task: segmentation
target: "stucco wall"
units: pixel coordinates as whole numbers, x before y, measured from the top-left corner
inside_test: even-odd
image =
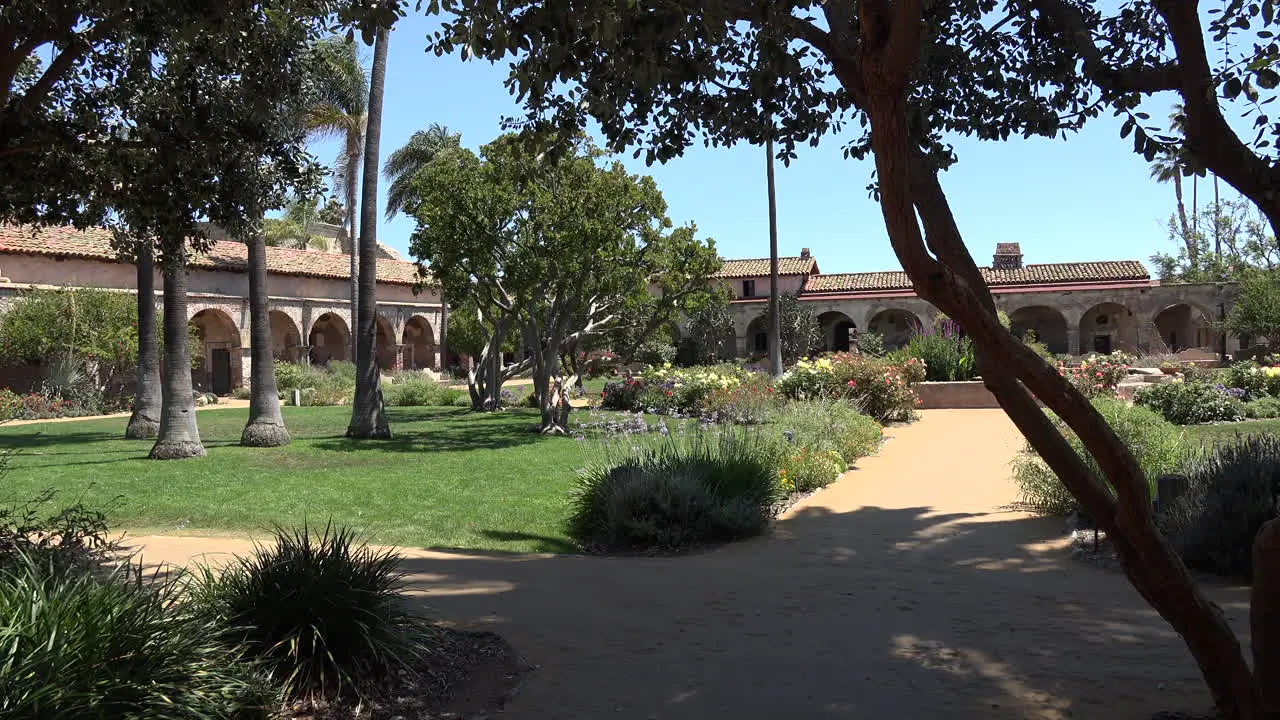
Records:
[[[231,388],[246,385],[251,372],[247,274],[194,268],[189,273],[189,313],[192,318],[216,318],[217,323],[197,322],[197,326],[219,329],[205,351],[205,359],[194,380],[205,389],[211,384],[215,349],[230,354]],[[269,305],[273,313],[273,356],[299,359],[311,357],[310,338],[321,316],[335,316],[348,338],[353,324],[349,303],[348,280],[272,274],[268,278]],[[440,295],[434,288],[415,295],[410,285],[378,284],[378,314],[380,327],[379,359],[388,370],[403,365],[440,368],[442,312]],[[136,270],[131,264],[44,256],[0,254],[0,288],[0,313],[20,294],[34,287],[94,287],[131,293],[135,290]],[[349,357],[349,350],[329,347],[323,359]],[[162,280],[156,274],[157,308],[161,308]],[[229,362],[219,353],[217,362]]]
[[[1139,353],[1167,353],[1170,330],[1175,333],[1178,347],[1193,346],[1195,340],[1217,352],[1217,336],[1206,329],[1210,321],[1216,321],[1222,312],[1230,313],[1233,294],[1232,285],[1211,284],[1181,284],[1082,289],[1057,289],[995,290],[993,294],[998,308],[1014,315],[1036,315],[1026,311],[1031,308],[1044,308],[1055,317],[1064,335],[1055,341],[1059,352],[1078,354],[1094,352],[1094,337],[1107,336],[1113,348]],[[824,327],[829,327],[841,315],[856,325],[860,334],[871,330],[873,321],[887,311],[896,310],[908,314],[922,324],[932,323],[939,313],[932,306],[916,297],[907,294],[885,296],[801,296],[801,300],[817,316],[824,317]],[[734,302],[729,309],[734,319],[739,354],[749,354],[752,340],[748,333],[749,324],[767,312],[767,303],[764,299],[756,302]],[[1228,353],[1239,350],[1239,338],[1228,337]],[[1105,327],[1098,325],[1098,316],[1106,314]]]

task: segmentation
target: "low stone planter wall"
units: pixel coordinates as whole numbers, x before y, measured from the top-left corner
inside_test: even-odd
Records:
[[[1000,407],[997,401],[980,380],[973,381],[937,382],[924,382],[916,385],[915,389],[921,400],[918,409],[983,409]]]

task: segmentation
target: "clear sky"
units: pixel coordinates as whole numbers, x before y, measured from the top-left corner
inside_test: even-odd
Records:
[[[1173,188],[1150,179],[1148,163],[1132,152],[1132,141],[1119,138],[1119,120],[1109,117],[1100,118],[1070,140],[1014,139],[1004,143],[957,142],[960,163],[942,176],[943,183],[968,245],[980,265],[989,264],[996,242],[1021,242],[1026,263],[1129,259],[1147,260],[1154,252],[1175,250],[1166,230],[1167,219],[1175,207]],[[803,246],[811,249],[824,273],[899,269],[884,230],[878,206],[866,196],[871,164],[843,160],[841,148],[848,137],[827,136],[818,148],[798,148],[799,159],[788,167],[776,164],[780,254],[797,255]],[[424,51],[427,33],[437,27],[438,20],[410,15],[396,26],[390,43],[382,144],[383,159],[416,131],[436,121],[461,134],[463,145],[475,149],[499,135],[501,118],[519,113],[519,108],[503,84],[508,68],[455,56],[437,57]],[[764,150],[758,147],[704,148],[700,144],[675,161],[649,167],[625,154],[622,158],[631,171],[653,175],[664,194],[673,222],[696,222],[700,235],[713,237],[723,258],[768,257],[768,232]],[[414,221],[404,216],[380,225],[378,240],[405,252]],[[1171,93],[1144,108],[1155,118],[1166,116],[1175,98]],[[336,155],[337,145],[331,141],[314,144],[314,151],[326,162]],[[1212,199],[1211,182],[1200,180],[1201,204]],[[379,186],[385,208],[385,181]],[[1190,179],[1185,188],[1190,203]]]

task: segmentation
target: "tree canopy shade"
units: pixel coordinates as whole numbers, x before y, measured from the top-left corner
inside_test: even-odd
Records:
[[[1109,107],[1129,116],[1121,134],[1133,137],[1134,150],[1150,157],[1178,138],[1150,131],[1134,108],[1148,93],[1175,88],[1185,103],[1186,146],[1201,166],[1218,174],[1261,207],[1274,227],[1280,222],[1280,169],[1236,137],[1219,107],[1218,78],[1209,68],[1197,2],[1190,0],[1124,3],[1109,14],[1073,0],[948,1],[886,0],[767,1],[715,0],[693,6],[674,0],[647,3],[445,0],[444,7],[458,14],[432,41],[440,53],[462,46],[484,59],[511,59],[509,86],[523,102],[531,124],[578,128],[586,115],[598,121],[613,148],[634,147],[650,161],[672,158],[697,139],[716,144],[759,142],[772,132],[783,156],[854,119],[866,130],[847,149],[851,155],[875,155],[876,180],[871,191],[880,201],[891,244],[918,294],[959,323],[973,340],[983,381],[1036,450],[1109,536],[1135,589],[1184,637],[1223,716],[1254,719],[1280,710],[1262,707],[1263,687],[1280,687],[1280,678],[1253,677],[1237,639],[1151,522],[1150,488],[1132,454],[1085,398],[998,322],[992,298],[951,212],[937,172],[955,161],[944,132],[1002,141],[1014,135],[1057,136]],[[1231,2],[1209,27],[1216,37],[1275,23],[1271,2]],[[1222,84],[1222,95],[1250,102],[1256,90],[1276,85],[1270,61],[1233,66]],[[1080,438],[1101,471],[1090,470],[1027,392],[1032,392]],[[1254,50],[1257,58],[1275,57],[1269,37]],[[1172,43],[1175,60],[1160,54]],[[1264,120],[1265,135],[1278,131]]]
[[[543,412],[543,431],[564,432],[567,420],[567,393],[574,378],[562,379],[561,353],[575,351],[584,339],[600,335],[624,322],[661,324],[688,296],[708,291],[708,276],[721,266],[712,243],[697,241],[693,227],[671,228],[664,201],[652,178],[629,175],[618,161],[601,167],[602,153],[580,138],[566,148],[551,148],[541,136],[506,135],[483,147],[480,156],[462,148],[445,152],[415,176],[406,208],[419,221],[410,248],[416,258],[430,263],[432,275],[442,283],[446,297],[472,301],[483,320],[490,346],[486,361],[501,346],[508,331],[518,332],[525,348],[532,352],[534,388]]]
[[[0,220],[15,222],[90,225],[102,224],[129,195],[159,203],[185,194],[183,183],[198,181],[212,174],[187,156],[198,149],[236,151],[229,138],[253,139],[273,96],[292,90],[291,62],[272,66],[272,81],[259,84],[260,98],[233,98],[214,81],[236,67],[260,66],[281,49],[280,34],[290,27],[358,27],[363,33],[402,14],[401,0],[359,3],[342,0],[278,0],[268,3],[233,0],[216,3],[177,3],[161,0],[84,2],[80,0],[13,0],[0,7]],[[151,194],[137,186],[139,167],[162,159],[182,169],[167,168],[170,184],[164,193]],[[157,107],[161,88],[170,90],[167,107]],[[172,82],[182,75],[188,86],[179,89]]]

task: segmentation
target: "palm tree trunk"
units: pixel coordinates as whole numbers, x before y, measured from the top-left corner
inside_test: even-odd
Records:
[[[188,284],[185,251],[179,249],[177,257],[168,257],[163,269],[164,282],[163,309],[164,343],[161,415],[157,441],[148,456],[153,459],[177,459],[206,455],[198,432],[191,374],[191,360],[189,344],[187,288]]]
[[[1220,207],[1220,201],[1218,177],[1215,172],[1214,179],[1214,227],[1215,249],[1215,256],[1219,259],[1221,258]]]
[[[781,347],[781,325],[779,287],[779,268],[774,163],[771,133],[766,139],[768,211],[769,223],[770,249],[769,344],[769,361],[771,374],[776,377],[783,373],[783,367]]]
[[[346,436],[353,438],[391,438],[380,386],[380,372],[375,358],[376,322],[376,228],[378,216],[377,187],[379,172],[379,147],[389,34],[386,29],[380,29],[376,38],[372,68],[362,183],[360,239],[358,316],[356,346],[357,383],[352,415]]]
[[[251,341],[251,372],[249,420],[242,433],[240,445],[254,447],[274,447],[287,445],[291,439],[283,420],[274,373],[274,364],[267,288],[266,251],[265,238],[260,232],[256,232],[246,240],[248,260],[249,298]]]
[[[1198,247],[1190,226],[1185,206],[1181,172],[1180,167],[1178,172],[1172,179],[1177,205],[1177,210],[1184,244],[1187,250],[1189,262],[1194,266],[1196,259]]]
[[[356,211],[358,198],[356,186],[358,178],[357,161],[360,155],[356,139],[349,136],[347,140],[348,148],[347,178],[346,179],[348,240],[350,276],[350,304],[352,327],[356,327],[354,321],[358,306],[359,288],[359,267],[357,241],[357,226]],[[349,350],[350,358],[354,363],[357,359],[355,345],[353,341]]]
[[[162,406],[162,395],[154,291],[154,273],[153,252],[150,242],[140,242],[137,251],[136,267],[137,271],[138,353],[135,384],[135,399],[125,435],[129,439],[148,439],[157,437]]]

